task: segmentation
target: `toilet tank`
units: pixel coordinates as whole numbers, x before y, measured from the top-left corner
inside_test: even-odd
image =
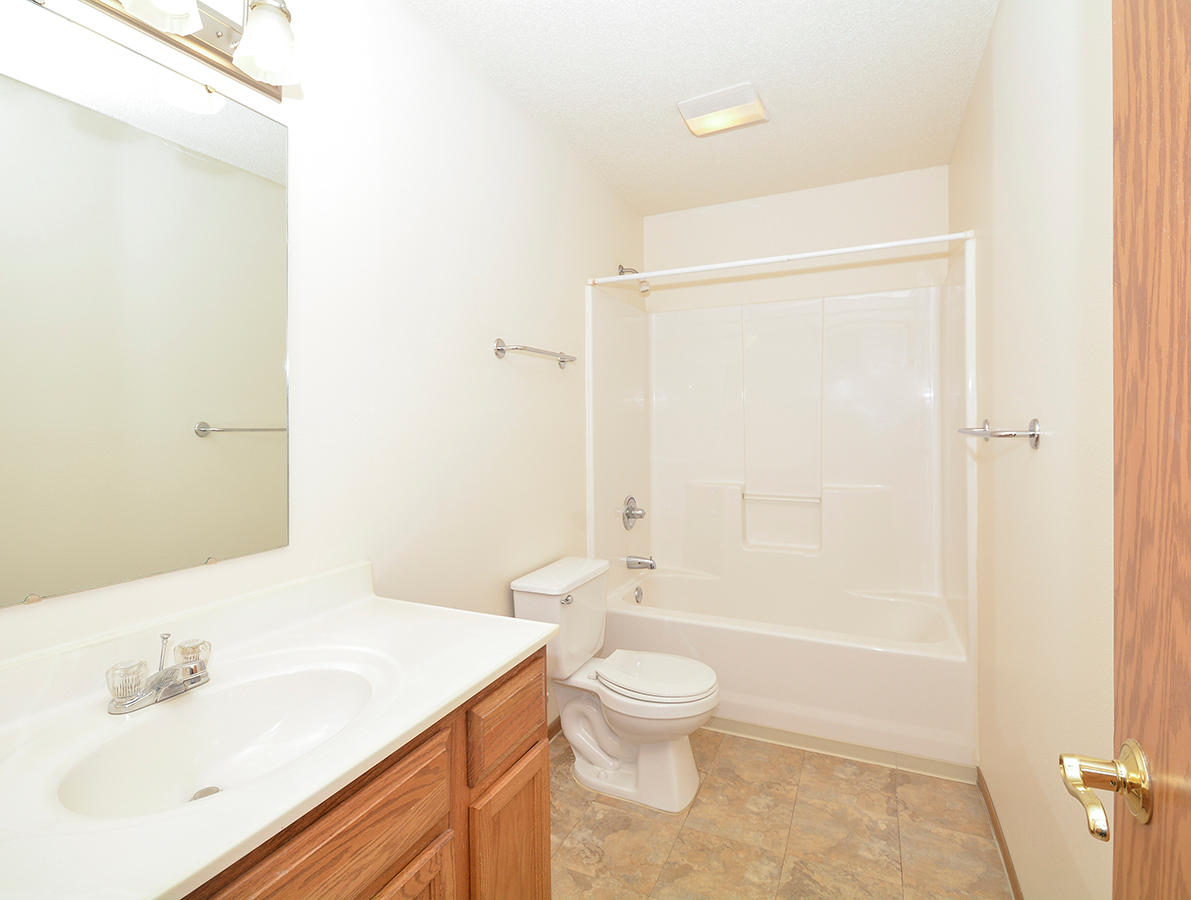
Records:
[[[565,678],[594,656],[603,644],[606,606],[606,573],[609,567],[608,560],[566,557],[512,581],[515,617],[558,624],[561,631],[547,646],[548,671],[551,678]]]

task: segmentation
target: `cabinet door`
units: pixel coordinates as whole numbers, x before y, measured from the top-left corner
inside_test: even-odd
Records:
[[[375,896],[374,900],[455,900],[456,895],[453,843],[453,833],[448,831],[409,864]]]
[[[549,838],[549,744],[541,740],[481,797],[471,804],[469,812],[471,892],[473,897],[484,899],[550,900]]]
[[[269,897],[276,900],[341,900],[369,897],[402,857],[422,847],[447,827],[450,811],[451,731],[444,728],[352,795],[335,806],[246,871],[213,892],[200,887],[191,897],[212,897],[216,900],[252,900]]]

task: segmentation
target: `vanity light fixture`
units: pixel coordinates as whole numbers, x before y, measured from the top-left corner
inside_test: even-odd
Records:
[[[121,0],[122,5],[127,12],[149,25],[163,32],[180,35],[190,35],[202,30],[203,24],[199,12],[197,0]]]
[[[734,86],[678,102],[678,108],[688,128],[694,136],[701,137],[768,121],[768,113],[752,83],[746,82]]]
[[[276,86],[298,84],[298,79],[292,18],[284,0],[249,0],[243,35],[233,54],[233,64],[256,80]]]
[[[290,12],[284,0],[220,0],[218,9],[200,0],[80,0],[85,4],[98,9],[187,54],[277,101],[284,97],[280,85],[297,84],[298,79]],[[241,9],[229,14],[228,6]]]

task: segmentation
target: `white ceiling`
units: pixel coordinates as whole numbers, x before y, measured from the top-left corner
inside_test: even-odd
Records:
[[[495,0],[403,0],[414,13],[524,105],[563,133],[640,212],[647,214],[834,183],[948,162],[999,0]],[[744,81],[753,81],[770,112],[770,123],[703,138],[692,137],[676,111],[677,101]]]

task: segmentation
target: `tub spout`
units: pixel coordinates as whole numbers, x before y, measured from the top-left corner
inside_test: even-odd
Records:
[[[626,557],[626,566],[630,569],[656,569],[656,564],[652,556],[648,557],[642,557],[630,555]]]

